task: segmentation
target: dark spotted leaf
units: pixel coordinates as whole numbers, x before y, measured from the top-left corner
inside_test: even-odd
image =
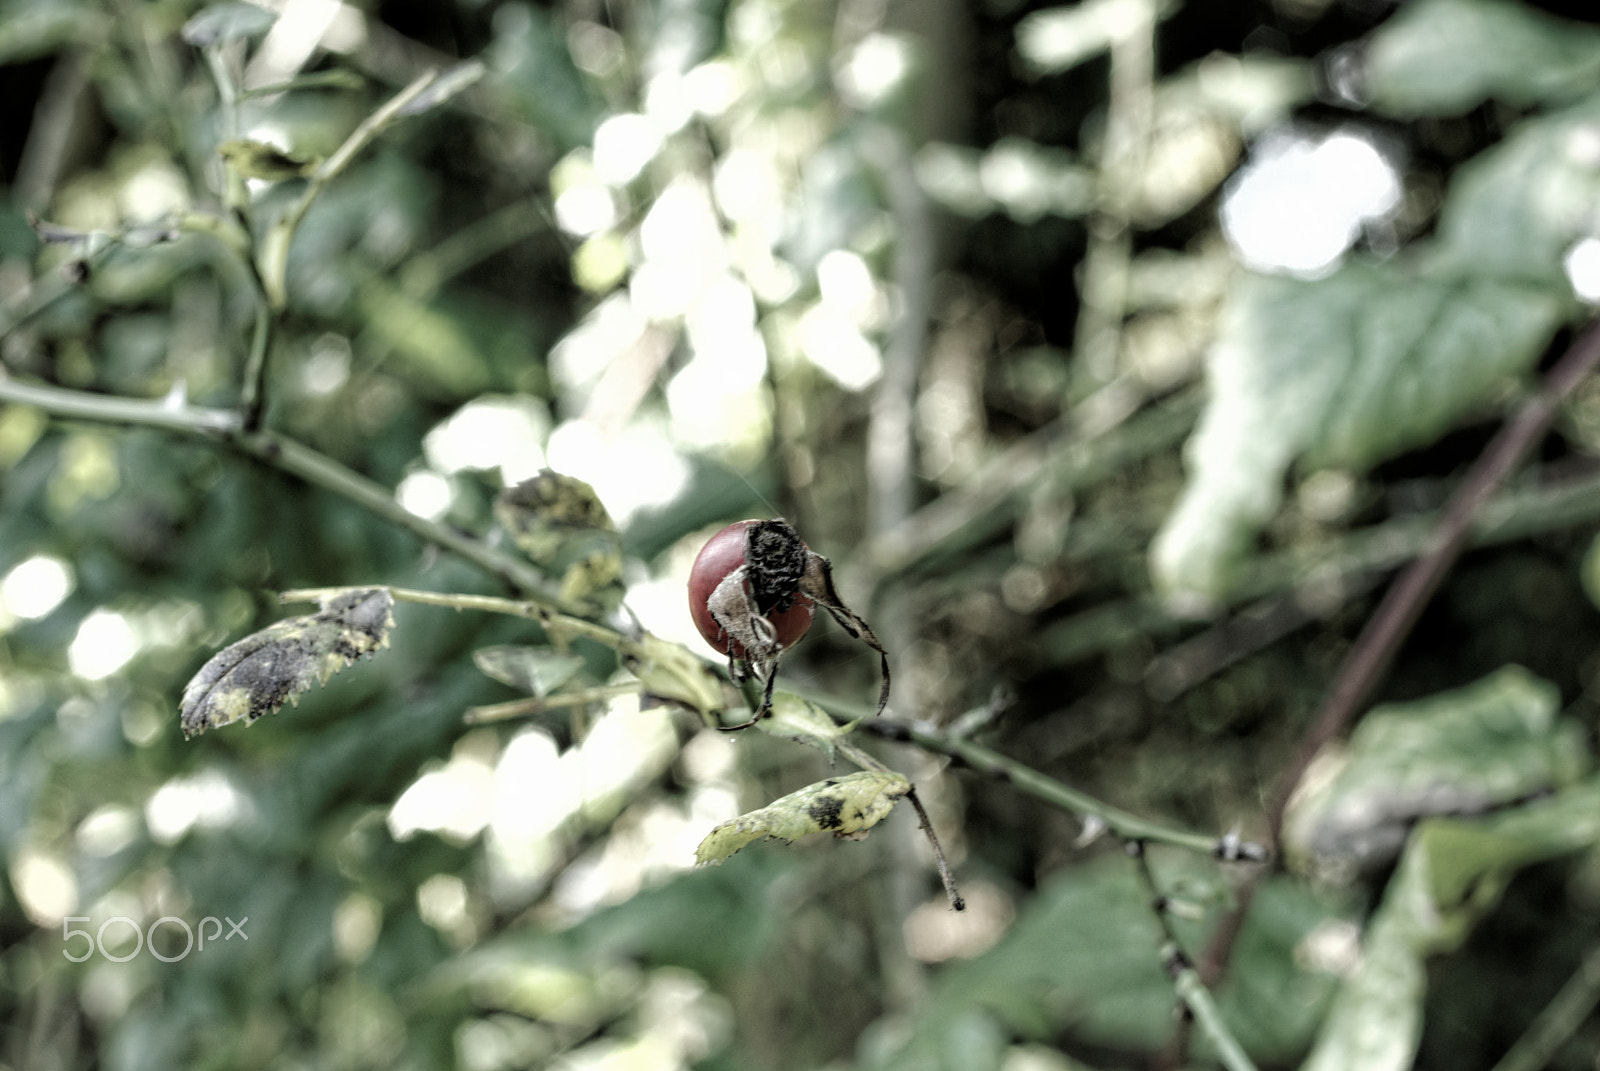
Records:
[[[344,593],[326,600],[318,613],[285,619],[230,646],[211,658],[186,686],[180,707],[181,724],[186,736],[241,720],[249,723],[280,708],[285,701],[294,701],[314,683],[323,683],[336,672],[387,644],[394,603],[388,589],[363,589]]]
[[[859,839],[891,812],[895,803],[909,793],[912,786],[904,775],[890,771],[864,771],[823,780],[783,797],[764,808],[717,825],[704,839],[696,850],[697,865],[717,864],[756,840],[769,837],[791,842],[813,833],[832,832],[838,838]]]

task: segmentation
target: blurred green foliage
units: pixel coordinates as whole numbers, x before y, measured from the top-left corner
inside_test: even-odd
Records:
[[[684,612],[682,583],[699,542],[730,519],[781,514],[839,566],[839,585],[891,651],[898,717],[961,733],[1123,808],[1181,828],[1265,838],[1265,806],[1391,566],[1414,553],[1460,474],[1600,297],[1595,14],[1582,3],[1420,0],[1399,7],[1309,0],[798,2],[791,0],[302,4],[0,0],[0,340],[0,1068],[375,1067],[1098,1069],[1216,1063],[1215,1041],[1178,1018],[1160,922],[1201,963],[1247,880],[1243,867],[1157,849],[1151,891],[1112,838],[1012,787],[885,743],[882,761],[910,774],[958,868],[970,910],[951,915],[907,813],[885,817],[865,843],[752,844],[720,866],[695,870],[695,845],[717,825],[835,775],[841,735],[818,708],[867,712],[876,661],[827,628],[785,657],[779,717],[735,738],[706,729],[727,699]],[[1532,1025],[1600,936],[1593,755],[1600,388],[1575,391],[1493,538],[1464,558],[1401,651],[1371,717],[1321,758],[1291,813],[1291,860],[1256,886],[1216,1001],[1259,1067],[1486,1067]],[[520,547],[575,623],[398,602],[388,645],[267,718],[182,739],[183,684],[241,637],[295,632],[275,593],[343,585],[512,596]],[[1361,143],[1395,187],[1316,271],[1264,266],[1224,224],[1252,174],[1338,135]],[[1593,1067],[1600,1024],[1586,1007],[1550,1035],[1548,1067]],[[508,490],[534,478],[593,491],[574,516],[530,515]],[[443,73],[347,159],[340,148],[428,71]],[[257,402],[264,427],[314,452],[300,468],[244,429]],[[436,545],[465,531],[484,541],[476,564]],[[28,405],[6,391],[37,384],[78,393]],[[1308,201],[1276,229],[1312,228],[1329,206]],[[306,687],[333,662],[274,667]]]

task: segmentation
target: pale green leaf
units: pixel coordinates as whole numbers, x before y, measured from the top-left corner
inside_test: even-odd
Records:
[[[1491,97],[1521,107],[1588,91],[1600,77],[1600,28],[1553,17],[1525,4],[1501,0],[1415,0],[1405,5],[1373,35],[1365,52],[1364,86],[1374,108],[1405,117],[1462,114]]]
[[[1439,255],[1458,270],[1531,282],[1563,297],[1571,293],[1563,268],[1563,257],[1575,242],[1591,233],[1594,206],[1600,199],[1600,169],[1594,165],[1600,153],[1600,95],[1594,95],[1556,114],[1520,122],[1502,142],[1458,168],[1439,216],[1437,234]]]
[[[1555,717],[1561,702],[1557,688],[1512,665],[1471,685],[1415,702],[1379,707],[1366,715],[1343,747],[1325,754],[1288,811],[1284,833],[1285,847],[1295,861],[1325,875],[1346,877],[1393,860],[1414,822],[1434,815],[1479,813],[1571,783],[1586,773],[1590,762],[1579,724]]]
[[[543,697],[562,687],[584,666],[585,660],[580,656],[548,648],[519,645],[499,645],[476,650],[473,654],[474,663],[487,676],[534,696]]]
[[[333,674],[387,644],[394,602],[387,588],[353,590],[326,600],[318,613],[286,619],[231,645],[212,657],[185,687],[180,706],[181,726],[188,736],[237,721],[251,722],[280,708],[285,701],[294,701],[314,683],[325,683]]]
[[[206,7],[189,19],[183,26],[181,34],[185,42],[195,47],[206,47],[264,35],[276,21],[277,14],[257,4],[244,2],[227,2]]]
[[[856,838],[864,834],[890,813],[895,803],[909,793],[912,785],[902,774],[891,772],[864,771],[821,781],[783,797],[764,808],[717,825],[704,839],[696,850],[696,865],[719,863],[757,839],[770,838],[791,842],[813,833],[830,832],[840,838]]]
[[[1427,957],[1459,949],[1479,919],[1493,907],[1513,874],[1522,867],[1600,844],[1600,781],[1592,780],[1545,799],[1477,821],[1431,818],[1416,829],[1364,937],[1360,962],[1339,992],[1302,1071],[1405,1071],[1413,1066],[1421,1034]]]
[[[709,721],[725,706],[722,682],[704,663],[680,644],[670,643],[647,633],[625,653],[625,666],[643,683],[647,693],[658,698],[678,703],[697,712]]]
[[[1199,426],[1185,449],[1190,482],[1152,547],[1152,565],[1157,586],[1167,593],[1213,600],[1226,592],[1259,531],[1278,509],[1285,473],[1298,458],[1313,466],[1364,467],[1435,438],[1487,399],[1497,387],[1535,361],[1562,320],[1565,299],[1542,288],[1467,276],[1413,273],[1397,263],[1356,262],[1322,280],[1245,275],[1233,288],[1208,365],[1210,398]]]
[[[837,743],[849,735],[861,719],[841,725],[815,704],[791,693],[778,691],[773,696],[769,715],[756,722],[756,728],[771,735],[801,743],[822,751],[831,763],[834,758]]]

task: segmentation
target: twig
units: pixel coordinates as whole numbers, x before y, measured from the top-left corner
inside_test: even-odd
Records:
[[[907,794],[907,798],[918,815],[921,827],[932,847],[938,871],[951,909],[955,911],[964,911],[966,907],[964,899],[960,894],[953,874],[949,866],[931,821],[915,789],[913,787]]]
[[[1212,837],[1169,827],[1111,806],[1019,762],[966,739],[955,738],[886,719],[870,719],[862,722],[859,730],[890,740],[911,743],[934,753],[946,755],[979,772],[1011,784],[1024,793],[1086,819],[1102,822],[1107,830],[1124,839],[1160,843],[1203,853],[1225,860],[1259,862],[1269,857],[1265,847],[1230,836]],[[832,701],[818,699],[818,704],[827,710]]]
[[[1453,496],[1421,554],[1393,583],[1341,666],[1326,699],[1295,760],[1282,777],[1269,817],[1272,838],[1277,839],[1287,803],[1320,747],[1341,734],[1370,697],[1444,577],[1468,543],[1474,521],[1503,482],[1544,435],[1563,401],[1600,362],[1600,322],[1594,323],[1578,338],[1549,374],[1541,389],[1525,402],[1486,449]]]
[[[1586,327],[1552,369],[1539,390],[1523,403],[1481,454],[1426,537],[1420,553],[1390,587],[1344,661],[1310,730],[1306,734],[1296,755],[1280,779],[1268,813],[1270,844],[1278,844],[1287,804],[1319,750],[1344,732],[1376,689],[1423,610],[1472,537],[1475,521],[1492,510],[1491,497],[1546,433],[1561,404],[1600,363],[1600,320]],[[1250,877],[1239,890],[1237,907],[1221,923],[1202,964],[1206,978],[1214,981],[1223,975],[1253,898],[1257,876]],[[1583,481],[1591,498],[1597,480]]]
[[[1577,969],[1554,998],[1531,1023],[1527,1030],[1495,1065],[1492,1071],[1537,1071],[1545,1067],[1563,1043],[1581,1027],[1600,1000],[1600,945],[1589,951]]]
[[[1220,1059],[1230,1071],[1256,1071],[1255,1066],[1232,1033],[1207,987],[1183,950],[1170,921],[1167,898],[1159,890],[1149,863],[1144,843],[1139,840],[1129,840],[1125,846],[1127,853],[1135,860],[1137,873],[1148,894],[1150,908],[1162,930],[1163,940],[1161,955],[1164,968],[1171,979],[1176,993],[1192,1014],[1196,1022],[1216,1047]]]
[[[532,603],[554,609],[562,605],[550,582],[526,561],[500,551],[454,529],[406,510],[388,489],[295,440],[274,433],[243,433],[240,415],[232,411],[192,406],[180,403],[109,396],[51,386],[21,383],[0,372],[0,400],[32,405],[55,417],[136,426],[149,426],[217,439],[234,449],[340,495],[426,541],[454,553],[520,591]]]
[[[382,587],[397,601],[452,609],[495,613],[536,620],[550,633],[591,639],[625,653],[638,653],[638,645],[628,637],[614,629],[580,618],[556,612],[548,604],[536,599],[514,599],[485,595],[436,592],[385,585],[370,584],[287,590],[279,594],[280,603],[321,602],[348,592]]]
[[[1413,558],[1429,545],[1431,531],[1444,522],[1442,511],[1407,516],[1347,534],[1319,549],[1292,549],[1264,556],[1226,599],[1231,603],[1302,589],[1317,589],[1316,602],[1326,610],[1370,587],[1365,575],[1390,570]],[[1484,505],[1468,531],[1469,546],[1505,544],[1537,533],[1588,523],[1600,517],[1600,473],[1553,485],[1506,492]],[[1137,637],[1178,629],[1187,622],[1155,598],[1142,595],[1103,605],[1067,618],[1042,630],[1037,641],[1057,664],[1083,659]]]
[[[365,119],[337,150],[312,173],[301,196],[269,230],[262,242],[258,262],[269,305],[276,312],[286,304],[286,276],[289,248],[296,230],[308,209],[331,180],[338,176],[359,153],[403,113],[405,108],[431,86],[441,73],[436,69],[422,74]]]
[[[992,536],[1010,524],[1026,494],[1048,474],[1059,495],[1091,485],[1115,471],[1176,444],[1191,430],[1200,405],[1197,391],[1157,405],[1090,439],[1070,431],[1076,421],[1070,418],[1030,435],[1009,447],[980,468],[961,488],[947,493],[909,515],[902,523],[872,537],[860,556],[872,573],[885,578],[901,574],[938,556],[956,552]]]
[[[918,815],[921,828],[925,834],[932,848],[939,874],[952,910],[964,912],[966,905],[964,899],[960,894],[953,874],[923,803],[914,788],[907,794],[907,798]],[[889,768],[868,753],[843,740],[834,745],[839,752],[862,769],[877,772],[888,772]]]
[[[617,697],[639,693],[643,682],[632,680],[549,696],[538,696],[473,707],[466,711],[464,718],[465,724],[476,725],[496,723],[554,710],[579,707]]]

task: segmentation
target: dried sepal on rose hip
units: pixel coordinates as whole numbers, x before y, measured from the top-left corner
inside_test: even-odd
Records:
[[[765,682],[764,698],[754,716],[743,725],[724,727],[729,730],[748,728],[769,712],[776,674],[783,652],[801,638],[810,626],[815,604],[823,606],[847,633],[879,653],[882,679],[876,713],[882,714],[890,692],[890,674],[886,652],[870,627],[841,601],[834,587],[830,560],[811,551],[790,524],[778,519],[737,521],[712,536],[695,560],[688,585],[691,614],[700,633],[717,650],[728,655],[730,675],[738,682],[752,675]]]

